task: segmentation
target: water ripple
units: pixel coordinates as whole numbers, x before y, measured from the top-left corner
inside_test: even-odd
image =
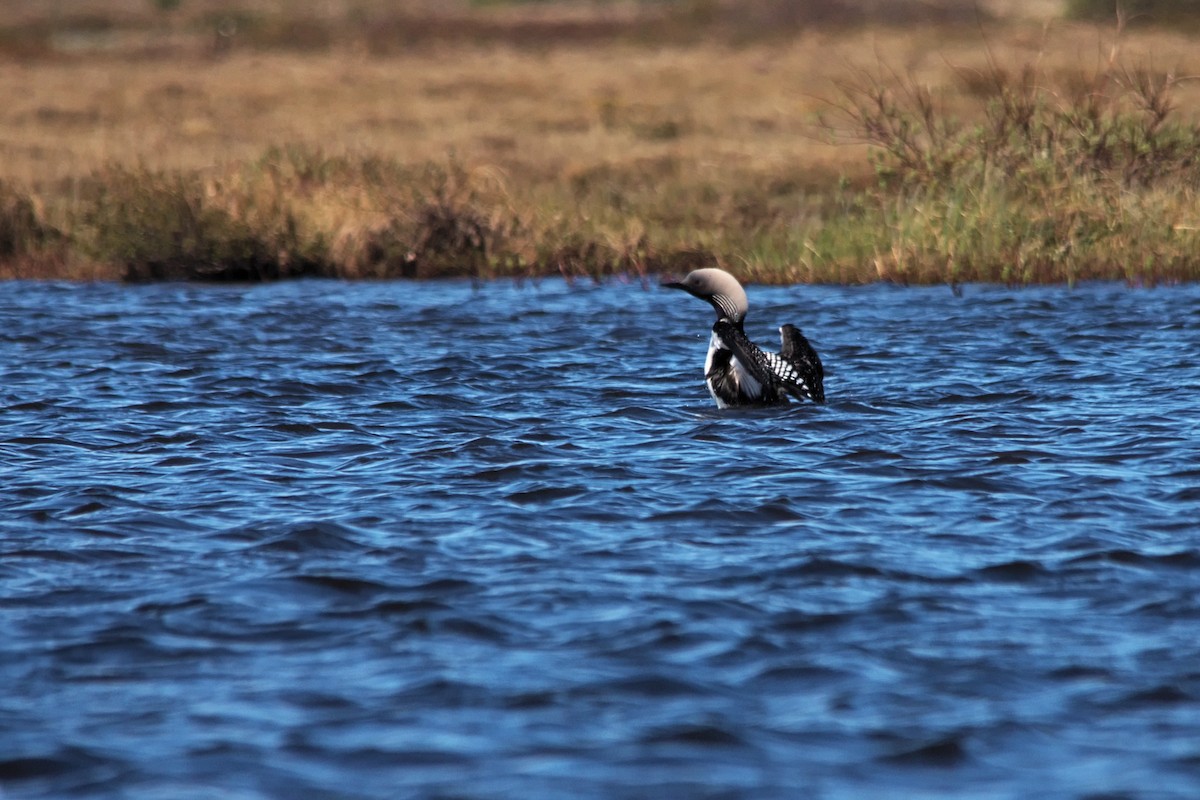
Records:
[[[687,299],[630,285],[582,286],[549,281],[531,285],[293,283],[267,286],[5,284],[0,295],[0,579],[0,790],[7,796],[460,797],[1193,797],[1200,782],[1200,547],[1199,288],[1141,291],[1106,284],[1022,289],[751,287],[750,335],[771,342],[775,325],[794,320],[811,335],[827,364],[828,406],[717,412],[701,379],[709,312]]]

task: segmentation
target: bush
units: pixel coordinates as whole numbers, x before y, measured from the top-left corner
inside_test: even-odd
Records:
[[[77,245],[100,262],[122,264],[126,281],[164,280],[252,281],[320,274],[324,265],[321,240],[305,241],[294,213],[280,206],[253,220],[245,212],[236,215],[216,202],[218,198],[254,212],[253,197],[221,198],[218,186],[208,186],[196,175],[113,168],[93,177],[84,190],[73,229]]]
[[[1120,20],[1133,24],[1183,24],[1200,25],[1200,4],[1193,0],[1067,0],[1067,16],[1074,19],[1108,22]]]
[[[58,232],[47,226],[38,218],[33,201],[28,195],[0,181],[0,259],[7,260],[33,254],[58,237]]]
[[[894,73],[844,86],[840,110],[855,136],[873,145],[878,185],[863,198],[861,227],[879,231],[870,255],[880,276],[902,282],[992,280],[1013,283],[1064,281],[1115,274],[1151,282],[1186,279],[1200,271],[1200,247],[1192,220],[1200,178],[1200,127],[1173,118],[1172,91],[1179,78],[1143,69],[1127,69],[1114,64],[1085,83],[1056,89],[1053,78],[1029,67],[1014,76],[998,68],[962,76],[985,107],[982,124],[967,127],[950,121],[927,89]]]

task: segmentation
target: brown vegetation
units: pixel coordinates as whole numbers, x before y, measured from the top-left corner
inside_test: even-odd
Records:
[[[1199,57],[1188,37],[1150,28],[1126,32],[1056,19],[1034,2],[890,4],[888,24],[863,25],[865,2],[727,4],[723,2],[564,4],[319,3],[263,4],[189,0],[164,11],[148,0],[74,4],[70,16],[27,0],[15,3],[0,35],[0,91],[11,100],[0,111],[0,274],[12,276],[245,279],[322,275],[356,278],[672,271],[715,262],[760,281],[1070,280],[1094,276],[1171,281],[1200,274],[1195,203]],[[916,25],[913,10],[933,7],[939,19]]]

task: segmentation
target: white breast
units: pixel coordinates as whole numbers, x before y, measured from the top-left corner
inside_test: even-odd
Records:
[[[740,394],[746,397],[756,399],[762,395],[762,386],[756,379],[752,377],[739,360],[731,354],[731,363],[733,380]],[[706,378],[712,369],[715,352],[719,350],[728,350],[723,345],[715,330],[711,336],[705,363],[706,384],[711,395],[719,408],[726,408],[729,406],[714,392],[711,379]]]
[[[719,349],[723,349],[719,338],[714,331],[711,335],[704,368],[706,377],[711,370],[715,352]]]

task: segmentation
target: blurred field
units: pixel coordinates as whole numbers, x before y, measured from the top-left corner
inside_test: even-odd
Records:
[[[1160,28],[1065,22],[1054,2],[930,3],[622,3],[248,2],[123,0],[64,3],[16,0],[0,29],[0,193],[0,272],[9,276],[266,278],[311,273],[347,277],[642,272],[718,263],[758,281],[1068,280],[1096,275],[1151,280],[1190,278],[1197,274],[1195,172],[1181,153],[1200,113],[1200,52],[1193,35]],[[949,221],[947,181],[913,180],[856,104],[878,89],[892,96],[891,122],[915,126],[919,160],[935,157],[941,144],[922,124],[943,125],[947,152],[958,129],[994,124],[995,104],[1023,92],[1051,111],[1097,106],[1097,137],[1106,118],[1145,119],[1138,75],[1166,85],[1168,109],[1143,144],[1138,132],[1112,158],[1176,159],[1149,179],[1097,158],[1061,181],[1099,181],[1096,197],[1060,186],[1038,198],[1052,229],[1046,251],[1026,254],[1000,230],[971,236],[990,205],[965,206]],[[997,175],[982,169],[973,189],[951,164],[945,176],[973,197],[990,192]],[[922,203],[942,217],[933,231],[899,210]],[[1072,241],[1080,215],[1090,221],[1083,234],[1112,257],[1098,258]],[[1105,240],[1103,218],[1120,212],[1124,225]],[[1003,264],[1028,256],[1037,268],[1004,273]],[[1026,218],[1029,210],[1006,196],[1011,213]],[[962,159],[994,157],[962,146]]]

